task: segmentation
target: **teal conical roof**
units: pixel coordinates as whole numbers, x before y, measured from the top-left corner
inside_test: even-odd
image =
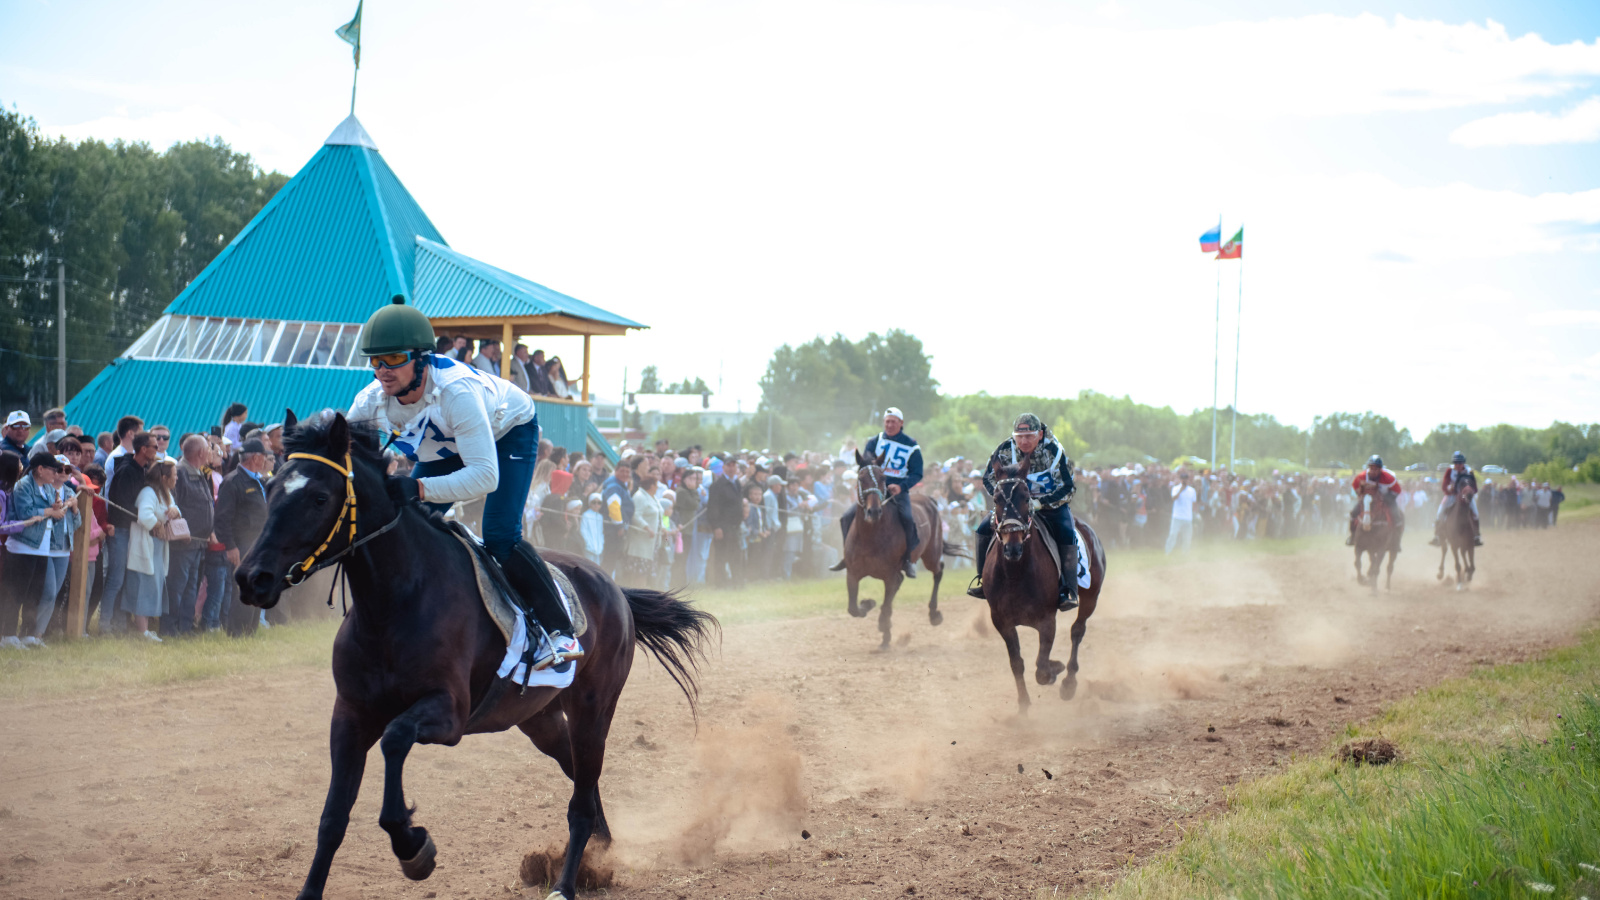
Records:
[[[412,297],[417,237],[444,245],[444,239],[384,160],[370,136],[352,114],[340,124],[312,158],[166,310],[167,314],[359,323],[398,292]]]

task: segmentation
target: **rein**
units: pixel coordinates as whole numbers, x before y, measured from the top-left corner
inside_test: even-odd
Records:
[[[358,540],[357,535],[358,502],[354,484],[354,471],[348,450],[343,465],[319,455],[301,452],[289,454],[287,459],[315,461],[331,467],[344,476],[346,489],[344,503],[327,538],[303,561],[291,566],[284,580],[288,586],[296,586],[316,572],[340,562],[344,557],[395,527],[401,519],[400,513],[378,530]],[[347,518],[349,525],[348,544],[344,549],[326,558],[321,558],[336,538]],[[329,606],[332,607],[332,594],[330,589]]]

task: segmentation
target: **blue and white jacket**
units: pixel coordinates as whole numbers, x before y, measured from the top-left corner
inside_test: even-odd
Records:
[[[892,437],[883,432],[869,439],[862,455],[875,461],[883,468],[886,483],[899,485],[903,491],[908,491],[923,479],[923,460],[920,448],[910,436],[903,431]]]

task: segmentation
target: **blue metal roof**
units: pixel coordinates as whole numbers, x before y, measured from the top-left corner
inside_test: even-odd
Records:
[[[65,406],[67,416],[91,436],[101,431],[113,431],[121,416],[131,414],[141,416],[148,426],[165,425],[175,434],[204,432],[221,423],[222,414],[233,401],[247,404],[250,419],[265,424],[284,420],[284,409],[292,409],[302,418],[328,408],[347,410],[355,395],[372,380],[368,369],[191,362],[122,358],[109,365]],[[587,443],[602,449],[614,463],[618,456],[588,418],[586,407],[569,404],[538,403],[542,436],[571,451],[585,452]]]
[[[415,241],[419,236],[443,244],[443,238],[375,148],[363,144],[333,143],[325,144],[166,310],[170,314],[360,323],[396,293],[412,296]]]
[[[86,434],[113,430],[120,416],[138,415],[151,427],[164,423],[175,435],[191,431],[205,431],[221,422],[222,413],[231,402],[243,402],[249,407],[249,419],[265,423],[282,421],[286,407],[303,417],[326,408],[347,409],[355,394],[372,380],[370,369],[211,363],[121,358],[106,367],[64,407],[70,421],[82,426]]]
[[[586,319],[634,328],[645,326],[465,255],[443,244],[419,235],[416,239],[416,306],[431,318],[466,317],[470,316],[507,318],[562,313]]]

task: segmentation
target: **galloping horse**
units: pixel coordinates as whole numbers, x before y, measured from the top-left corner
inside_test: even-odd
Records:
[[[1368,482],[1363,484],[1361,500],[1362,510],[1355,535],[1354,564],[1359,584],[1366,585],[1376,594],[1379,570],[1387,555],[1387,567],[1384,586],[1386,590],[1391,588],[1393,570],[1404,528],[1403,520],[1393,518],[1389,505],[1375,495],[1385,487]],[[1362,571],[1362,553],[1370,554],[1370,573],[1364,575]]]
[[[880,651],[890,648],[893,602],[904,578],[900,563],[905,555],[905,536],[899,519],[900,511],[897,505],[885,503],[885,482],[882,468],[856,451],[858,468],[857,501],[860,508],[852,523],[844,545],[849,613],[854,617],[864,617],[875,605],[871,599],[858,601],[859,582],[866,577],[878,578],[884,583],[884,597],[878,620],[881,637]],[[943,615],[938,609],[938,591],[944,568],[942,555],[961,556],[961,551],[945,546],[939,511],[931,498],[915,494],[907,498],[916,520],[919,543],[912,555],[934,576],[929,606],[929,620],[934,627],[942,623]]]
[[[1441,558],[1436,580],[1442,580],[1445,575],[1445,555],[1453,555],[1456,573],[1456,590],[1465,591],[1475,572],[1475,545],[1469,506],[1472,495],[1471,489],[1461,492],[1454,504],[1446,512],[1445,518],[1440,527],[1441,543]]]
[[[402,771],[407,754],[417,742],[455,746],[465,734],[500,732],[516,725],[574,781],[568,809],[569,840],[563,868],[551,894],[574,899],[579,865],[591,835],[607,846],[611,840],[597,786],[614,708],[631,669],[635,642],[644,645],[662,663],[695,707],[695,667],[718,623],[669,593],[620,588],[593,564],[568,554],[550,553],[545,557],[568,576],[587,615],[586,650],[570,687],[508,690],[496,674],[508,646],[483,604],[470,552],[436,515],[415,504],[397,504],[391,497],[375,432],[350,426],[339,413],[320,424],[297,425],[291,413],[286,424],[291,461],[271,480],[265,529],[236,572],[242,603],[271,609],[289,581],[335,561],[344,566],[352,602],[332,646],[336,694],[330,737],[332,777],[317,835],[317,848],[299,900],[321,899],[333,856],[344,838],[370,747],[379,742],[386,766],[380,822],[407,878],[425,880],[435,867],[436,848],[426,829],[414,826],[403,794]]]
[[[1023,679],[1024,667],[1017,630],[1018,626],[1034,627],[1040,636],[1035,679],[1041,685],[1052,684],[1064,670],[1067,676],[1060,689],[1062,700],[1071,700],[1075,693],[1079,646],[1086,632],[1086,623],[1095,610],[1106,572],[1105,550],[1094,530],[1084,522],[1075,520],[1081,559],[1087,563],[1091,585],[1079,588],[1077,615],[1070,632],[1072,641],[1069,662],[1065,665],[1049,658],[1055,638],[1058,597],[1058,569],[1045,542],[1052,539],[1031,515],[1026,463],[1018,466],[1000,467],[993,493],[996,536],[1000,546],[988,554],[981,578],[994,626],[1004,641],[1017,688],[1019,712],[1025,715],[1031,702]]]

